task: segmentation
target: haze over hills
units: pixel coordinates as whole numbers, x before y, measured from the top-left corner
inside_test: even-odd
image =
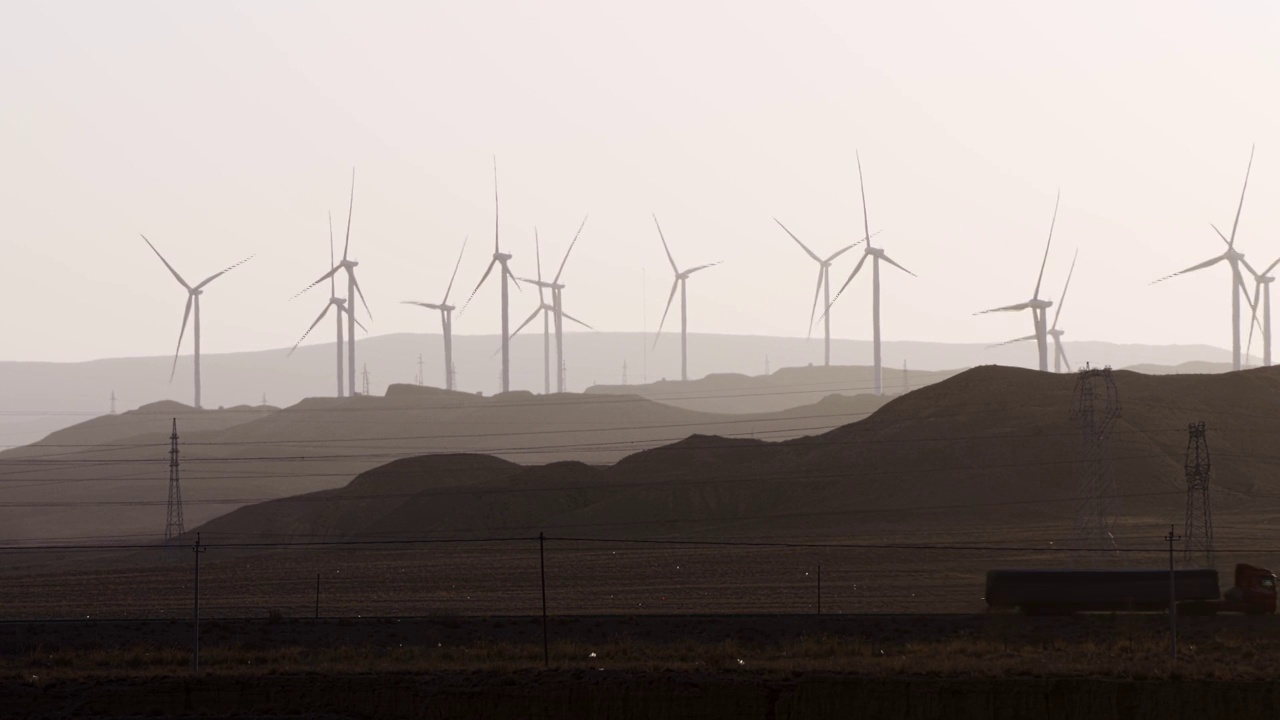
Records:
[[[205,524],[201,531],[228,537],[354,537],[363,535],[478,536],[495,531],[651,537],[666,535],[836,536],[875,531],[890,539],[925,528],[979,532],[1040,523],[1068,536],[1079,492],[1080,432],[1069,416],[1076,378],[987,365],[895,398],[868,418],[820,434],[781,442],[696,436],[630,456],[600,470],[566,463],[524,468],[484,457],[425,457],[404,459],[369,471],[344,488],[247,507]],[[1280,428],[1280,369],[1268,368],[1221,375],[1146,375],[1120,370],[1114,374],[1123,409],[1110,443],[1120,515],[1120,541],[1181,523],[1186,495],[1182,464],[1189,421],[1206,421],[1213,460],[1214,519],[1226,536],[1244,514],[1267,525],[1280,520],[1280,477],[1273,440]]]
[[[180,357],[175,378],[169,383],[172,356],[106,359],[76,363],[0,362],[0,445],[12,446],[30,443],[57,429],[107,412],[113,390],[121,410],[168,399],[191,403],[191,356]],[[291,358],[283,348],[251,352],[216,354],[206,348],[202,356],[205,407],[212,408],[263,403],[286,407],[307,398],[333,395],[335,380],[333,343],[302,346]],[[679,336],[666,335],[655,346],[653,334],[594,332],[565,334],[569,390],[580,391],[594,385],[621,385],[623,364],[627,364],[629,385],[679,377]],[[771,368],[803,367],[821,362],[822,339],[690,333],[691,376],[734,373],[752,376],[764,373],[767,361]],[[369,368],[371,393],[378,396],[389,384],[413,382],[421,354],[426,385],[442,385],[443,367],[439,334],[396,334],[359,338],[358,363]],[[1029,343],[992,348],[982,344],[954,344],[888,340],[884,344],[887,390],[896,391],[892,375],[905,361],[912,372],[955,370],[990,363],[1029,368],[1034,362],[1035,350]],[[1204,345],[1162,346],[1077,342],[1066,339],[1066,348],[1072,363],[1124,367],[1137,364],[1174,365],[1191,361],[1229,363],[1230,351]],[[499,385],[498,336],[456,336],[454,342],[459,389],[492,394]],[[542,391],[542,337],[523,333],[512,340],[512,388]],[[833,339],[833,364],[866,364],[872,349],[868,341]],[[870,384],[859,382],[855,394]]]
[[[816,403],[773,412],[728,415],[696,412],[628,395],[577,394],[537,395],[521,391],[487,397],[411,385],[392,385],[382,397],[310,398],[288,408],[252,407],[197,411],[169,400],[118,415],[101,417],[55,433],[40,442],[0,453],[0,536],[7,540],[155,538],[163,531],[171,421],[177,416],[180,439],[182,484],[188,527],[240,506],[266,499],[345,485],[360,473],[397,458],[433,453],[480,452],[530,464],[573,459],[601,464],[696,433],[768,438],[798,437],[862,419],[884,403],[887,397],[831,395]]]

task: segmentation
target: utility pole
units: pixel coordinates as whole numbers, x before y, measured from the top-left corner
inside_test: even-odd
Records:
[[[362,364],[362,394],[366,396],[370,395],[369,384],[369,373],[367,369],[367,364]]]
[[[193,661],[193,671],[199,671],[200,643],[200,611],[199,607],[200,595],[199,583],[200,579],[200,556],[207,551],[207,547],[201,547],[199,532],[193,548],[195,556],[194,603],[194,638]]]
[[[1087,366],[1078,374],[1070,416],[1080,424],[1082,445],[1081,452],[1080,499],[1077,505],[1073,531],[1074,541],[1082,547],[1100,549],[1112,549],[1116,547],[1113,531],[1116,515],[1116,500],[1108,443],[1109,437],[1117,419],[1121,416],[1121,405],[1110,367],[1099,370]]]
[[[267,396],[265,392],[264,392],[262,396],[261,405],[263,407],[267,406]]]
[[[622,385],[624,386],[628,385],[628,372],[627,363],[624,359],[622,367]]]
[[[1170,594],[1169,609],[1171,636],[1171,656],[1173,660],[1177,660],[1177,608],[1173,545],[1175,541],[1180,540],[1181,536],[1175,536],[1173,524],[1165,538],[1168,544]]]
[[[174,540],[184,533],[184,526],[183,511],[179,477],[179,451],[178,444],[179,438],[176,427],[176,418],[173,418],[170,452],[168,498],[165,531],[165,540],[166,544]]]
[[[904,394],[910,392],[911,386],[910,388],[909,376],[908,371],[907,362],[904,358],[903,365],[903,389]]]
[[[117,415],[116,404],[116,395],[113,389],[110,396],[110,415]]]
[[[1183,563],[1194,565],[1202,560],[1205,568],[1214,568],[1213,529],[1209,491],[1210,477],[1210,459],[1206,436],[1206,427],[1204,422],[1188,424],[1189,435],[1184,466],[1187,493],[1184,532],[1185,542]]]
[[[423,385],[424,371],[423,366],[424,368],[423,358],[421,354],[419,354],[417,362],[417,368],[418,368],[416,380],[416,384],[420,386]]]

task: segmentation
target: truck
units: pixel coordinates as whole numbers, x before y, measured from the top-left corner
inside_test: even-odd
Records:
[[[1083,612],[1163,612],[1168,610],[1171,596],[1171,574],[1178,613],[1207,615],[1225,612],[1253,615],[1274,614],[1276,610],[1276,575],[1267,569],[1242,563],[1235,566],[1235,585],[1224,593],[1220,591],[1218,571],[1214,569],[1180,569],[1084,570],[990,570],[986,577],[985,600],[990,608],[1016,609],[1027,615],[1056,615]]]

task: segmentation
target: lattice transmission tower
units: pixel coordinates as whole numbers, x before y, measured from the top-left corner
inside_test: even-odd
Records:
[[[1079,547],[1113,549],[1116,545],[1113,532],[1118,508],[1109,449],[1109,438],[1116,421],[1121,415],[1121,404],[1110,366],[1101,369],[1091,368],[1087,366],[1077,374],[1071,417],[1080,425],[1082,445],[1082,461],[1079,485],[1080,490],[1073,531],[1074,541]]]
[[[1205,568],[1214,568],[1213,545],[1213,527],[1209,492],[1210,482],[1210,459],[1204,422],[1188,424],[1189,435],[1184,466],[1186,482],[1186,513],[1184,533],[1184,564],[1196,565],[1202,562]]]
[[[179,437],[177,431],[175,417],[172,427],[169,470],[169,484],[165,534],[166,544],[184,534],[184,526],[183,511],[179,477],[179,450],[178,445]]]

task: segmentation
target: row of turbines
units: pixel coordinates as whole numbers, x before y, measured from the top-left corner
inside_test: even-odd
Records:
[[[585,216],[550,281],[542,274],[540,242],[535,229],[536,277],[518,279],[510,266],[513,255],[501,250],[497,165],[494,161],[495,231],[493,257],[459,314],[498,268],[501,304],[501,390],[510,391],[510,339],[541,316],[543,323],[544,349],[544,392],[551,393],[552,337],[556,356],[555,391],[564,392],[566,381],[563,339],[564,320],[591,329],[588,324],[564,311],[562,277],[568,260],[587,222]],[[863,218],[863,237],[824,257],[817,254],[776,217],[775,222],[818,266],[818,275],[809,321],[810,334],[817,318],[823,321],[825,366],[831,363],[831,309],[870,259],[874,386],[877,394],[883,394],[880,307],[880,265],[881,261],[915,278],[915,274],[871,243],[878,234],[870,231],[862,167],[858,156],[857,161]],[[330,296],[317,318],[288,353],[292,354],[332,310],[335,315],[336,349],[336,389],[338,398],[354,394],[356,378],[355,330],[365,328],[356,315],[354,300],[357,296],[368,317],[373,317],[356,276],[357,262],[350,257],[355,180],[353,172],[342,258],[336,261],[332,219],[330,215],[330,269],[296,294],[295,299],[329,280]],[[1242,368],[1240,315],[1242,295],[1252,312],[1246,356],[1251,346],[1254,326],[1262,329],[1263,365],[1271,365],[1270,297],[1271,273],[1280,263],[1279,258],[1259,274],[1234,246],[1253,159],[1252,151],[1230,236],[1211,225],[1226,245],[1226,252],[1186,269],[1158,279],[1156,283],[1226,261],[1232,272],[1233,370]],[[1036,341],[1039,370],[1048,372],[1051,341],[1054,372],[1071,371],[1058,322],[1079,253],[1075,252],[1051,325],[1046,316],[1054,301],[1040,297],[1061,195],[1055,204],[1041,267],[1030,300],[977,313],[1032,311],[1032,333],[997,345]],[[195,407],[201,407],[200,340],[200,297],[211,282],[252,259],[252,255],[191,286],[170,264],[146,236],[142,238],[188,294],[170,378],[173,379],[189,319],[193,321]],[[655,227],[674,277],[654,343],[657,343],[678,291],[680,295],[681,337],[681,380],[688,381],[688,279],[695,273],[719,264],[711,262],[684,269],[677,264],[655,213]],[[441,320],[446,390],[457,389],[452,347],[453,312],[460,309],[449,302],[467,243],[465,238],[441,302],[408,300],[403,303],[439,312]],[[521,281],[539,288],[539,304],[524,322],[511,331],[509,310],[510,284],[519,287]],[[843,284],[832,297],[830,271],[836,260],[861,244],[864,251]],[[347,285],[346,298],[337,295],[338,274],[344,274]],[[1248,271],[1255,282],[1252,297],[1240,268]],[[820,297],[824,309],[820,316],[816,311]]]

